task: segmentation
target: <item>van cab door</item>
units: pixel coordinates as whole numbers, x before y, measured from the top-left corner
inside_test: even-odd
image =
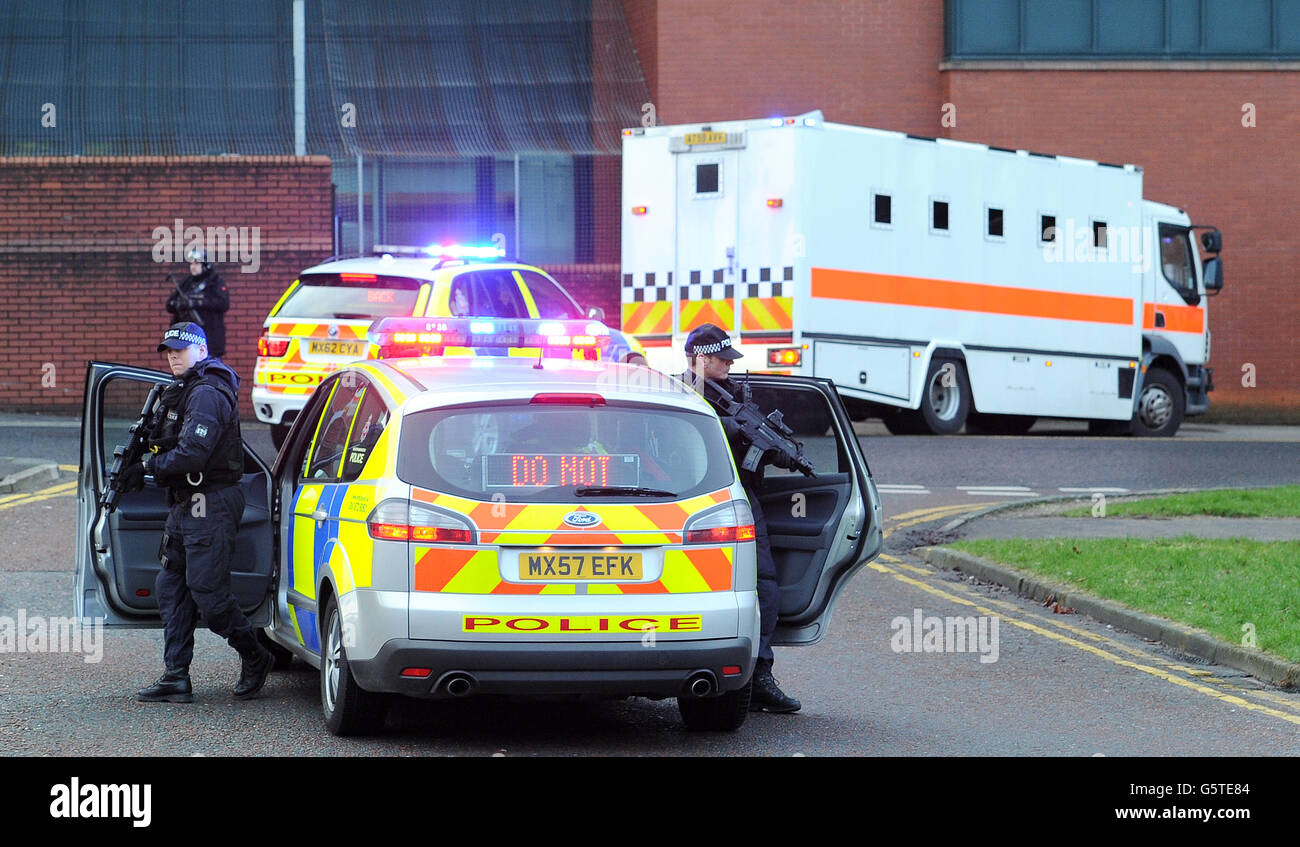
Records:
[[[817,472],[814,477],[765,465],[759,500],[765,519],[780,588],[780,618],[772,643],[780,645],[804,645],[816,643],[826,633],[834,600],[854,573],[878,555],[882,546],[882,512],[878,493],[851,422],[832,381],[817,378],[753,374],[732,379],[749,379],[753,399],[765,414],[779,409]]]
[[[161,627],[154,582],[160,567],[159,548],[168,511],[166,491],[147,480],[144,490],[123,493],[116,510],[109,514],[99,505],[117,445],[127,444],[129,427],[138,419],[151,387],[172,381],[168,374],[126,365],[91,362],[88,368],[83,400],[80,467],[78,489],[78,534],[76,548],[75,607],[77,617],[103,617],[106,626]],[[269,624],[274,570],[270,472],[255,453],[244,444],[244,474],[240,484],[245,497],[245,509],[237,534],[231,585],[242,610],[256,628]]]

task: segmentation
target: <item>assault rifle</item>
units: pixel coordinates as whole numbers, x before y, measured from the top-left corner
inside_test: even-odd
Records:
[[[177,275],[168,273],[166,279],[175,287],[178,303],[180,309],[177,314],[178,323],[186,320],[198,324],[201,328],[204,324],[197,311],[196,298],[186,294],[181,288]],[[184,317],[188,314],[188,318]]]
[[[122,469],[142,461],[143,456],[149,449],[147,445],[148,437],[153,425],[153,419],[159,396],[164,389],[164,385],[155,385],[150,391],[141,412],[139,419],[132,424],[128,431],[128,444],[116,446],[114,450],[114,461],[108,473],[108,481],[100,499],[100,506],[110,513],[116,509],[122,493],[121,473]]]
[[[715,381],[706,377],[702,379],[719,394],[718,403],[725,413],[733,419],[735,426],[751,444],[741,464],[742,468],[752,472],[757,471],[763,455],[769,450],[774,450],[784,458],[789,468],[798,470],[808,477],[816,476],[813,465],[803,454],[801,443],[794,440],[792,430],[784,422],[782,413],[776,409],[764,416],[752,398],[748,382],[740,379],[734,380],[739,384],[742,396],[739,400]]]

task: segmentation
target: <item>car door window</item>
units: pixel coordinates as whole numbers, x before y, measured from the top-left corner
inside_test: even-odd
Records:
[[[472,287],[471,297],[472,309],[471,314],[476,317],[488,317],[514,319],[525,319],[529,316],[516,280],[509,270],[493,269],[473,272],[457,277],[458,281],[468,276]]]
[[[578,319],[585,317],[579,307],[559,285],[548,277],[533,271],[515,271],[514,276],[526,287],[536,306],[538,318],[555,320]]]
[[[159,383],[126,377],[111,377],[101,385],[101,407],[102,411],[100,435],[101,480],[114,461],[114,447],[128,444],[130,437],[130,428],[139,418],[150,390]]]
[[[345,384],[345,380],[339,379],[336,383],[329,403],[322,417],[317,430],[315,446],[307,469],[306,478],[313,480],[336,480],[339,475],[345,447],[351,424],[366,389],[354,379],[351,386]]]
[[[357,479],[390,418],[389,411],[377,391],[371,386],[367,386],[354,421],[343,464],[342,482],[350,482]]]
[[[793,438],[802,444],[805,457],[810,460],[819,474],[836,474],[849,472],[851,468],[848,456],[840,439],[831,431],[833,414],[822,395],[813,388],[796,387],[782,388],[760,386],[753,389],[752,398],[764,414],[780,410],[784,422],[794,433]],[[764,477],[801,476],[801,471],[766,465]]]

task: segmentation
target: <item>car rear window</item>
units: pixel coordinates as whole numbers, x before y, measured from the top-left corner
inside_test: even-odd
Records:
[[[724,488],[734,479],[730,454],[716,418],[705,414],[642,404],[600,406],[596,408],[521,404],[477,405],[413,413],[404,418],[398,457],[398,476],[410,483],[454,495],[509,502],[625,502],[631,499],[655,502],[655,498],[621,492],[577,497],[575,491],[582,488],[642,488],[671,492],[676,500]]]
[[[412,315],[423,281],[415,278],[369,274],[330,273],[305,275],[300,278],[300,284],[276,313],[277,317],[339,319],[357,319]]]

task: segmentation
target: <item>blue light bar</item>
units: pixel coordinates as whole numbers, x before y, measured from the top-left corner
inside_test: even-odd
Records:
[[[437,257],[467,259],[471,258],[484,259],[504,258],[505,252],[503,248],[493,245],[484,246],[451,244],[447,245],[435,245],[425,247],[425,253]]]

